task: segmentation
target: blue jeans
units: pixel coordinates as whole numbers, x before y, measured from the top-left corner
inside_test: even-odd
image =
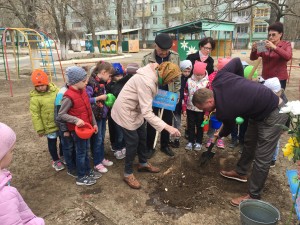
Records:
[[[97,120],[98,132],[97,134],[93,134],[93,135],[91,138],[91,150],[92,150],[94,166],[96,166],[102,162],[104,158],[104,144],[106,128],[106,119],[100,119],[102,120]]]
[[[71,135],[67,137],[65,135],[64,137],[64,132],[60,131],[59,130],[59,135],[62,146],[62,149],[63,153],[67,166],[67,168],[69,172],[74,171],[76,171],[76,155],[74,143],[73,137]]]
[[[88,152],[89,140],[87,139],[82,139],[78,137],[74,131],[73,130],[72,135],[75,145],[76,155],[76,159],[77,175],[79,179],[83,177],[90,172],[90,165],[88,156]]]
[[[273,159],[271,160],[276,161],[279,153],[280,144],[280,140],[278,140],[276,148],[274,153],[273,158]]]

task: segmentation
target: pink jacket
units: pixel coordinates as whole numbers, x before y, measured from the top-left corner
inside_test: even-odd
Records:
[[[20,194],[17,189],[9,185],[12,177],[10,172],[6,170],[1,170],[0,173],[0,224],[3,225],[43,225],[45,224],[43,219],[35,216],[31,210],[27,205]]]
[[[166,123],[154,114],[152,110],[152,102],[154,97],[157,93],[158,89],[158,79],[157,74],[153,72],[149,65],[138,69],[136,74],[127,82],[118,96],[114,104],[111,112],[111,116],[116,123],[122,127],[128,130],[135,130],[141,126],[144,122],[144,118],[152,127],[159,131],[162,131],[166,125]]]

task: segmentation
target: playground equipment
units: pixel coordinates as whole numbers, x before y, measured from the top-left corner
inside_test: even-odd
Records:
[[[54,75],[57,79],[52,48],[51,39],[54,44],[60,63],[59,55],[56,43],[50,35],[45,32],[41,31],[37,31],[29,28],[1,28],[0,31],[2,31],[1,40],[1,49],[0,53],[2,56],[4,64],[4,70],[6,79],[9,80],[10,86],[10,92],[12,97],[13,95],[11,77],[11,70],[8,58],[8,54],[12,52],[15,72],[18,78],[20,77],[20,54],[21,46],[28,48],[29,57],[30,57],[31,70],[38,69],[45,71],[48,75],[51,82]],[[64,76],[61,64],[60,65],[61,70],[64,80]]]

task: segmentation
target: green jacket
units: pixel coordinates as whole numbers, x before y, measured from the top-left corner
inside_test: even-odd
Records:
[[[56,125],[54,115],[54,110],[56,94],[57,94],[59,90],[53,83],[49,83],[49,90],[46,92],[39,92],[35,90],[35,89],[30,92],[30,111],[34,128],[38,134],[47,134],[52,133],[56,131],[58,131],[58,127]]]
[[[178,98],[179,98],[181,85],[181,77],[179,76],[177,80],[175,82],[168,84],[168,89],[170,92],[174,92],[178,94]],[[148,64],[152,61],[156,61],[155,52],[155,50],[153,50],[153,51],[144,56],[143,60],[142,61],[142,66],[146,66]],[[180,59],[178,53],[174,52],[175,51],[170,50],[170,55],[168,61],[178,65],[179,67],[180,65]]]

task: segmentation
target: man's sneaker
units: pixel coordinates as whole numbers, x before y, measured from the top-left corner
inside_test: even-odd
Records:
[[[275,167],[276,160],[272,160],[270,166],[271,168]]]
[[[245,175],[240,175],[234,170],[230,170],[232,171],[221,171],[220,174],[221,176],[231,179],[236,180],[242,182],[247,182],[247,176]]]
[[[199,143],[195,143],[194,146],[194,150],[196,151],[200,151],[202,147],[203,146]]]
[[[126,148],[124,148],[126,147],[122,148],[122,150],[121,150],[124,155],[126,156]]]
[[[235,148],[238,144],[237,140],[233,139],[230,144],[229,147],[230,148]]]
[[[207,143],[206,144],[206,148],[208,148],[212,142],[212,138],[209,138]]]
[[[64,156],[61,156],[59,160],[61,160],[59,161],[65,165],[67,165],[66,161],[65,160]]]
[[[185,147],[186,150],[192,150],[193,149],[193,145],[190,141]]]
[[[97,179],[101,178],[102,176],[102,174],[100,172],[92,170],[90,170],[90,174],[89,172],[88,176],[96,180]]]
[[[112,166],[113,164],[113,162],[106,159],[103,159],[102,164],[105,166]]]
[[[77,178],[77,174],[76,171],[68,171],[67,173],[68,175],[73,177],[76,178]]]
[[[64,169],[65,168],[63,164],[62,164],[60,160],[56,160],[58,161],[53,161],[52,166],[56,171],[59,171]]]
[[[93,178],[88,176],[85,176],[81,178],[77,178],[76,180],[76,184],[81,186],[86,185],[84,186],[89,186],[95,184],[96,182],[97,181]]]
[[[101,173],[105,173],[109,171],[108,170],[104,165],[100,163],[101,164],[96,165],[94,168],[95,170]]]
[[[119,151],[115,151],[114,156],[117,158],[115,159],[120,159],[118,160],[125,158],[125,156],[122,151],[123,150],[117,150]]]
[[[222,139],[218,139],[217,142],[217,147],[223,149],[225,148],[225,145],[223,140]]]

